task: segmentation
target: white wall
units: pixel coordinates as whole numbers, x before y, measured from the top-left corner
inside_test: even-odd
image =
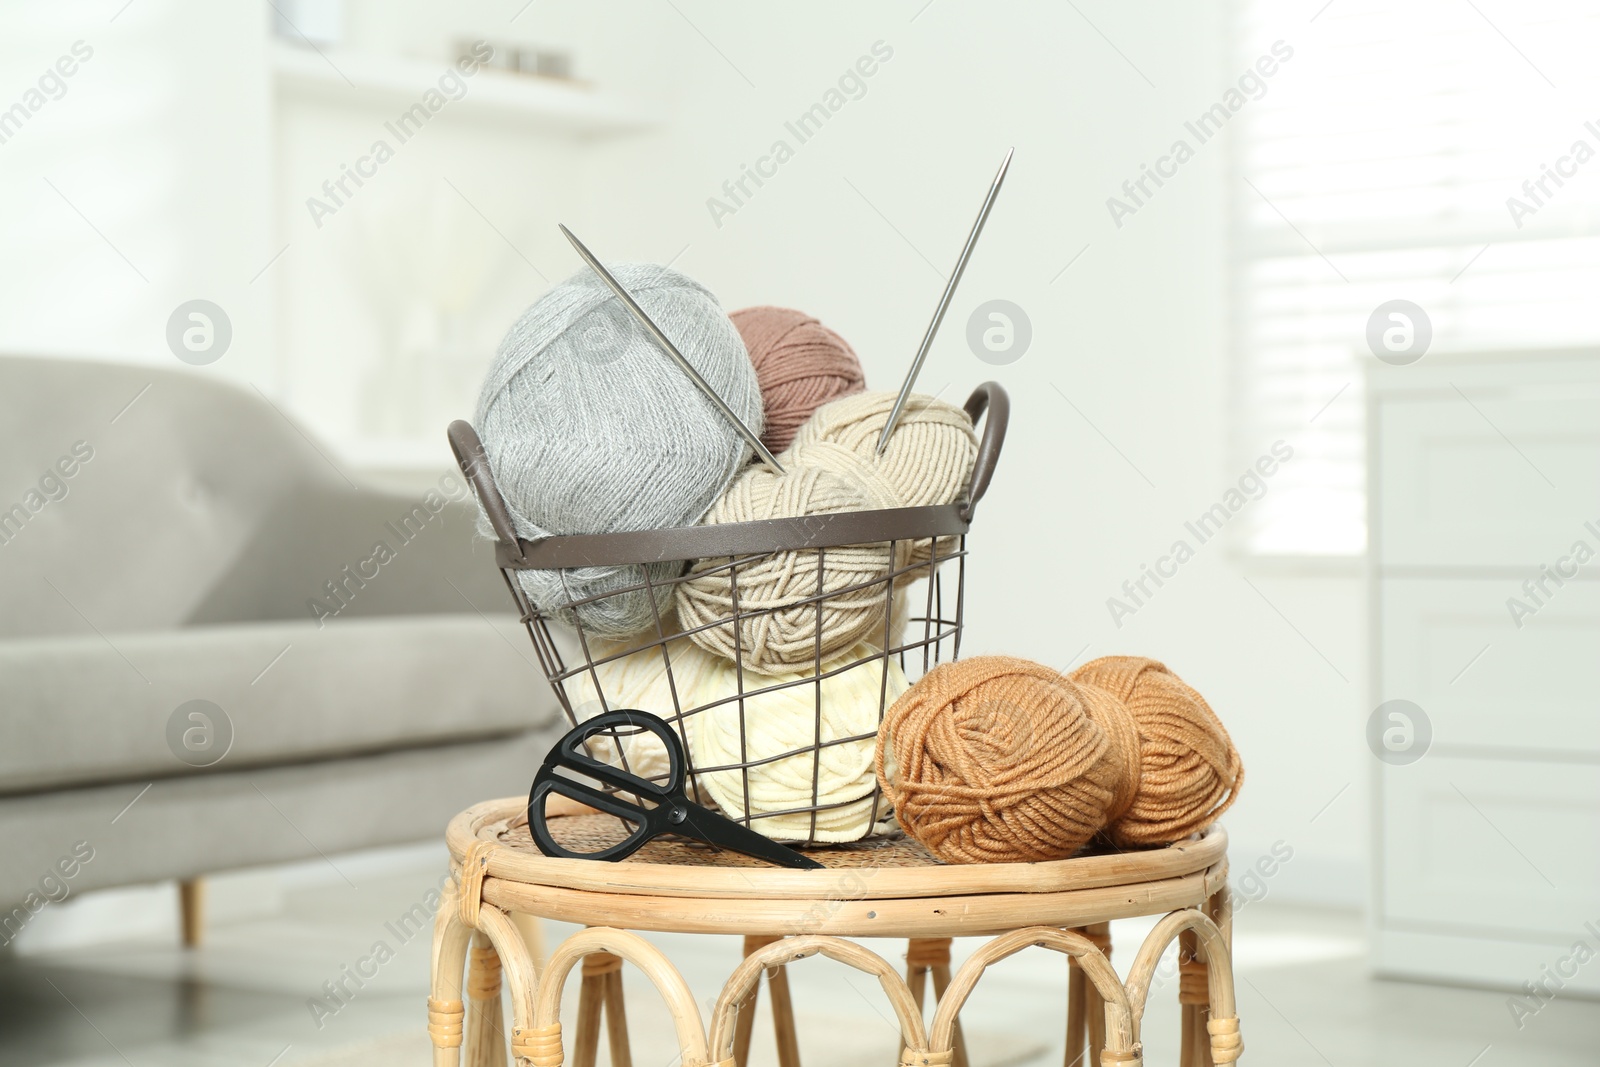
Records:
[[[451,419],[470,415],[488,358],[510,320],[546,287],[533,257],[554,232],[540,223],[552,204],[574,202],[578,158],[568,139],[444,111],[404,144],[383,127],[405,108],[400,103],[349,107],[280,96],[273,135],[276,148],[276,226],[284,256],[273,269],[279,282],[284,402],[360,463],[420,457],[439,466],[450,463],[443,430]],[[393,147],[396,155],[332,215],[312,214],[307,199],[329,203],[321,187],[363,156],[378,137]],[[430,73],[446,71],[450,64],[442,56],[424,66]]]
[[[1017,147],[1012,173],[921,382],[953,400],[991,376],[1011,390],[1015,410],[1007,452],[971,541],[969,650],[1023,654],[1064,668],[1093,655],[1124,651],[1160,657],[1206,694],[1230,728],[1249,769],[1242,800],[1228,818],[1239,866],[1284,840],[1296,856],[1270,883],[1284,898],[1360,899],[1364,863],[1363,612],[1356,575],[1264,571],[1241,563],[1220,539],[1204,546],[1147,605],[1117,628],[1105,605],[1239,476],[1230,447],[1226,137],[1210,144],[1120,230],[1104,204],[1235,77],[1225,3],[1080,4],[904,2],[870,6],[831,1],[789,10],[704,0],[601,6],[575,0],[351,3],[350,44],[442,63],[457,36],[572,47],[579,76],[643,100],[665,117],[657,132],[576,146],[459,122],[430,129],[354,210],[309,229],[303,198],[364,139],[373,116],[272,106],[264,11],[253,5],[139,0],[101,30],[76,7],[10,4],[0,46],[9,70],[41,69],[79,37],[94,37],[95,60],[0,153],[0,184],[14,209],[1,215],[0,347],[169,361],[161,330],[178,301],[206,295],[234,316],[237,353],[202,371],[253,380],[325,434],[345,440],[416,422],[405,389],[382,393],[408,371],[386,366],[397,312],[364,306],[359,226],[487,267],[454,377],[418,385],[466,407],[496,337],[545,286],[521,257],[555,280],[579,267],[553,227],[564,220],[606,258],[673,259],[733,307],[774,302],[815,312],[854,343],[876,388],[896,386],[1003,151]],[[720,228],[706,205],[878,40],[894,49],[867,86]],[[1033,320],[1033,348],[1016,364],[993,368],[966,349],[963,326],[976,304],[998,296],[1019,303]],[[151,280],[143,282],[42,183],[50,176]],[[446,175],[507,233],[519,255],[438,192]],[[287,242],[291,251],[252,286],[248,280]]]
[[[141,0],[124,8],[123,0],[40,5],[11,0],[3,5],[0,64],[8,75],[0,92],[0,109],[9,108],[78,40],[93,53],[66,82],[65,94],[47,102],[0,149],[0,249],[0,350],[176,363],[164,340],[167,320],[179,303],[200,297],[223,306],[233,323],[233,347],[212,372],[273,386],[273,279],[251,280],[272,255],[265,20],[254,4],[213,4],[202,0]]]

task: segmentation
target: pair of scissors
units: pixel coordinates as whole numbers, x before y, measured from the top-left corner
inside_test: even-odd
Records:
[[[621,860],[661,834],[675,834],[793,869],[822,869],[824,865],[724,816],[691,802],[685,794],[686,764],[682,743],[675,730],[661,718],[639,710],[615,710],[588,719],[566,734],[549,752],[532,785],[527,812],[531,836],[542,853],[550,857]],[[545,800],[552,792],[621,819],[634,828],[624,841],[593,852],[573,852],[552,837],[545,813]],[[628,727],[654,734],[665,747],[670,768],[665,783],[654,782],[593,758],[583,747],[592,736]],[[609,792],[569,776],[575,773],[619,792]],[[635,802],[624,799],[622,793],[633,795]]]

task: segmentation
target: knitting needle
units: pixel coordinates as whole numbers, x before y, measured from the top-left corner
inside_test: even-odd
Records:
[[[592,271],[614,292],[628,310],[645,328],[661,348],[669,355],[751,445],[763,462],[780,475],[786,473],[772,453],[704,379],[676,346],[610,272],[565,225],[558,224],[559,228]]]
[[[876,451],[879,456],[884,452],[937,333],[1006,175],[1014,151],[1012,147],[1002,162],[944,291],[881,434]]]

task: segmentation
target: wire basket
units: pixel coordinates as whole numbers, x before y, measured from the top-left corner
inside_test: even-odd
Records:
[[[496,536],[496,559],[551,686],[571,726],[604,710],[648,710],[671,724],[685,742],[687,790],[704,801],[715,799],[725,816],[790,844],[812,846],[846,841],[828,828],[847,809],[866,837],[892,826],[892,815],[874,783],[866,793],[835,801],[821,795],[819,781],[827,747],[871,742],[889,704],[891,672],[911,683],[940,662],[959,658],[963,621],[966,535],[998,462],[1009,418],[1009,398],[997,382],[978,385],[964,406],[974,425],[984,421],[971,479],[961,499],[952,504],[853,512],[632,532],[519,539],[475,429],[459,419],[448,429],[452,449]],[[652,629],[620,643],[586,633],[579,609],[607,598],[647,592],[653,605],[665,588],[690,580],[690,563],[696,564],[696,577],[725,573],[731,593],[731,609],[720,617],[680,630],[671,611],[657,611]],[[811,661],[782,678],[750,671],[738,653],[742,632],[768,615],[812,607],[817,611],[817,645]],[[680,574],[666,582],[652,581],[648,567],[640,567],[643,583],[540,608],[525,593],[514,571],[655,563],[683,560]],[[809,741],[777,751],[749,752],[746,705],[780,690],[802,695],[809,689],[813,715]],[[728,664],[734,679],[728,691],[701,702],[682,683],[682,644],[698,632],[719,627],[731,630],[736,653]],[[818,591],[756,606],[741,601],[739,576],[781,553],[813,550]],[[872,641],[839,658],[824,659],[821,632],[823,613],[838,597],[883,596],[883,626]],[[831,678],[877,666],[876,718],[852,710],[862,730],[841,736],[824,737],[824,705]],[[660,706],[637,708],[607,690],[602,668],[636,657],[660,656]],[[828,551],[886,544],[892,564],[883,574],[842,587],[824,583]],[[692,738],[718,709],[737,714],[737,757],[696,765]],[[751,773],[809,773],[812,789],[775,808],[751,804]],[[659,782],[666,775],[629,762],[646,763],[622,735],[592,755]],[[566,656],[551,627],[562,613],[575,621],[576,655]],[[731,803],[709,786],[730,781],[742,784]]]

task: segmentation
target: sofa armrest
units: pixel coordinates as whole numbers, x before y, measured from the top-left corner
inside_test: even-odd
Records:
[[[455,478],[455,498],[439,489],[412,495],[382,490],[311,484],[300,487],[273,509],[223,578],[214,584],[189,620],[190,624],[288,619],[461,612],[506,613],[516,609],[494,560],[492,543],[477,536],[477,506]]]

